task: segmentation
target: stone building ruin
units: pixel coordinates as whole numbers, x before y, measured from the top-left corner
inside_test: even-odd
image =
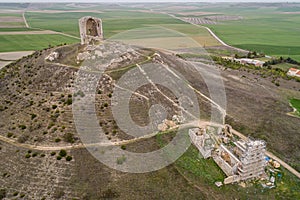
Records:
[[[101,19],[89,16],[87,16],[80,19],[79,20],[80,35],[81,39],[81,44],[84,45],[94,44],[96,42],[103,40],[103,34],[102,21]]]
[[[224,184],[227,184],[235,182],[242,181],[253,178],[257,178],[265,175],[265,170],[266,164],[265,157],[266,145],[264,141],[260,140],[252,140],[248,138],[247,140],[236,140],[232,135],[230,126],[225,126],[222,133],[213,134],[209,134],[205,128],[194,128],[189,130],[189,134],[191,141],[197,148],[202,156],[206,159],[211,157],[227,176],[224,181]]]

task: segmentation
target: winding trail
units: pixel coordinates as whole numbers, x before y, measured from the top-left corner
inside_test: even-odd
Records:
[[[16,147],[34,150],[45,151],[58,151],[62,149],[68,150],[83,149],[88,147],[111,146],[119,146],[137,142],[147,139],[149,139],[157,135],[157,133],[150,133],[152,134],[145,135],[137,138],[115,142],[100,143],[86,144],[64,145],[66,146],[43,146],[28,144],[20,143],[13,139],[8,138],[0,135],[0,141],[5,142]],[[221,124],[212,123],[208,121],[200,121],[196,120],[198,121],[193,121],[189,123],[175,126],[168,130],[174,130],[178,128],[199,127],[204,127],[209,125],[212,126],[219,127],[223,128],[225,126]],[[266,155],[272,159],[277,161],[278,162],[286,169],[300,179],[300,173],[292,167],[269,151],[266,151]],[[237,136],[244,140],[248,139],[246,136],[239,132],[233,129],[232,128],[232,133]]]

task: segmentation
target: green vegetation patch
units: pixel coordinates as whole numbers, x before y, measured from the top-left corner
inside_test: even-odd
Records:
[[[300,100],[298,99],[292,99],[291,98],[290,103],[294,109],[295,108],[297,111],[294,113],[299,116],[300,116]]]
[[[46,48],[50,45],[54,46],[65,43],[70,44],[79,42],[79,40],[65,36],[61,35],[49,34],[50,35],[47,34],[43,35],[0,35],[0,45],[1,47],[0,52],[19,51],[42,50],[40,49]]]

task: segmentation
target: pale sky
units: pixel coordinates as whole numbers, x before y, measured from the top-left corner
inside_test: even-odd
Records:
[[[262,3],[273,2],[300,2],[300,0],[255,0],[118,0],[114,1],[108,0],[86,0],[88,1],[80,0],[44,0],[46,1],[40,0],[0,0],[1,3],[16,3],[14,2],[21,3],[32,3],[36,2],[43,3],[56,3],[75,2],[86,3],[93,2],[93,3],[97,2],[101,3],[102,2],[110,2],[108,3],[119,2],[213,2],[258,2]]]

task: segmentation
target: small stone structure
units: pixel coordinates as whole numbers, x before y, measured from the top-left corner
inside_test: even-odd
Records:
[[[79,24],[81,40],[81,44],[84,45],[86,44],[87,45],[95,43],[95,42],[103,40],[103,34],[102,21],[101,19],[89,16],[85,16],[87,17],[84,17],[79,20]]]

